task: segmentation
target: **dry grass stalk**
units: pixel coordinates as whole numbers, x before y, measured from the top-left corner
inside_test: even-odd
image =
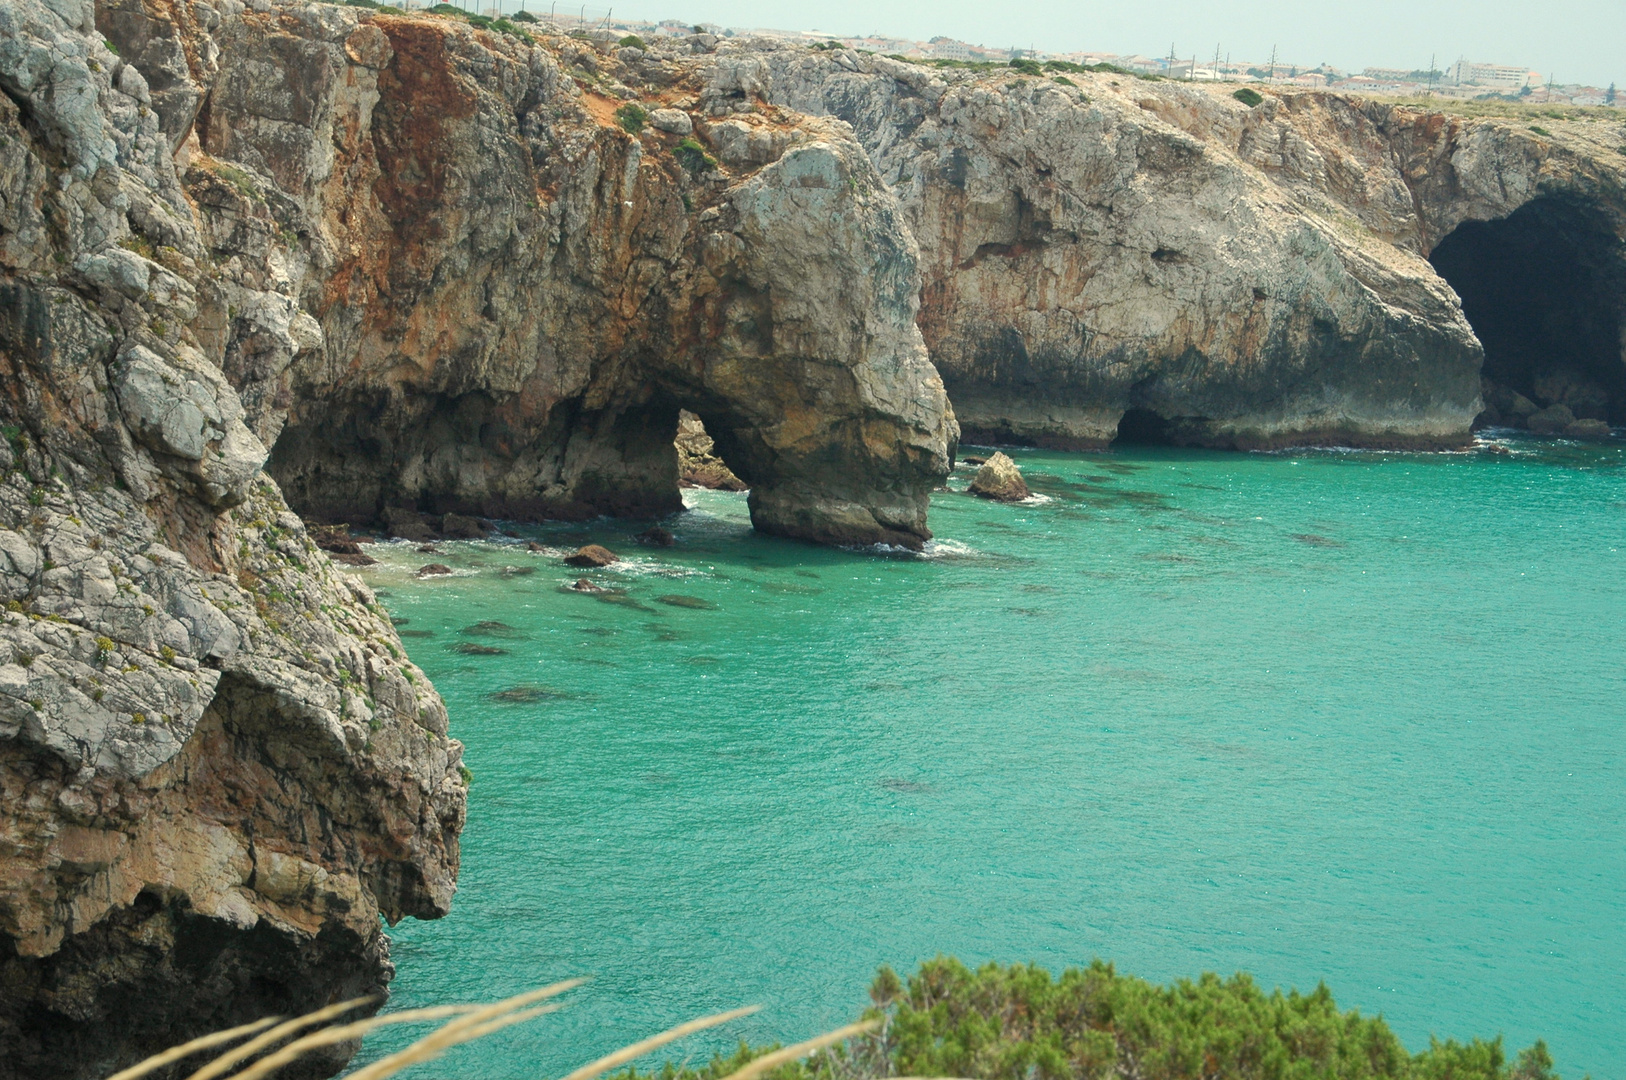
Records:
[[[350,1074],[347,1080],[385,1080],[403,1069],[438,1057],[447,1049],[559,1009],[560,1003],[536,1004],[580,985],[585,980],[573,979],[530,991],[487,1006],[452,1005],[415,1009],[317,1029],[288,1043],[238,1072],[230,1071],[244,1061],[305,1029],[324,1024],[370,1002],[372,998],[354,998],[278,1024],[275,1017],[194,1039],[115,1074],[107,1080],[133,1080],[196,1052],[260,1032],[256,1037],[226,1052],[192,1073],[188,1080],[214,1080],[229,1073],[228,1080],[259,1080],[316,1049],[358,1039],[368,1032],[387,1025],[441,1019],[448,1022],[406,1047]],[[563,1080],[591,1080],[685,1036],[755,1013],[760,1006],[748,1006],[692,1020],[606,1055],[568,1074]],[[760,1057],[724,1080],[753,1080],[770,1070],[825,1047],[875,1030],[880,1022],[866,1020]]]
[[[566,1076],[562,1080],[590,1080],[687,1035],[757,1012],[761,1006],[749,1006],[686,1022],[657,1035],[618,1050],[576,1070]]]
[[[472,1010],[470,1006],[436,1006],[369,1018],[340,1026],[325,1028],[299,1039],[232,1076],[231,1080],[257,1080],[304,1056],[311,1050],[357,1039],[372,1030],[388,1025],[469,1015]]]
[[[578,986],[586,980],[573,979],[515,996],[500,1002],[471,1011],[422,1038],[405,1048],[351,1074],[347,1080],[381,1080],[410,1065],[438,1057],[445,1049],[478,1036],[469,1033],[488,1022]],[[251,1077],[240,1076],[240,1080],[255,1080]]]
[[[751,1080],[777,1067],[799,1059],[817,1050],[875,1030],[881,1025],[879,1019],[855,1023],[814,1038],[773,1052],[758,1058],[728,1076],[723,1080]]]
[[[132,1080],[203,1050],[261,1030],[276,1022],[277,1017],[268,1017],[251,1023],[209,1034],[171,1048],[110,1076],[107,1080]]]
[[[307,1028],[324,1023],[356,1008],[377,1000],[376,994],[340,1002],[287,1021],[222,1055],[192,1073],[186,1080],[213,1080],[238,1064],[287,1037]]]

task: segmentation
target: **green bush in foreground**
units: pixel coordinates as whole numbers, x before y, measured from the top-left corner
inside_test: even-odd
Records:
[[[1324,984],[1310,994],[1264,992],[1245,974],[1223,979],[1212,973],[1164,987],[1117,973],[1112,965],[1098,960],[1085,969],[1067,969],[1058,980],[1038,966],[990,964],[974,972],[955,959],[941,957],[927,963],[905,983],[883,966],[871,989],[875,1015],[887,1018],[884,1028],[839,1050],[769,1072],[768,1080],[857,1080],[886,1076],[963,1077],[981,1080],[1436,1080],[1557,1080],[1545,1045],[1539,1041],[1508,1064],[1500,1041],[1437,1042],[1417,1055],[1409,1054],[1381,1017],[1362,1017],[1358,1011],[1340,1012]],[[744,1047],[701,1068],[665,1066],[652,1076],[662,1080],[716,1080],[770,1049]],[[641,1080],[633,1069],[622,1080]]]

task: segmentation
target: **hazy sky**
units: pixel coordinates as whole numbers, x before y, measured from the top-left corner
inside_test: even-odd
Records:
[[[837,33],[881,33],[921,39],[940,34],[990,46],[1020,46],[1060,52],[1089,49],[1126,53],[1166,54],[1172,41],[1181,56],[1212,57],[1216,46],[1236,59],[1267,59],[1273,43],[1285,60],[1312,66],[1324,61],[1343,68],[1371,66],[1423,68],[1435,53],[1441,68],[1461,56],[1480,61],[1526,65],[1563,82],[1626,83],[1626,0],[1365,0],[1359,3],[1291,2],[1286,3],[1117,0],[1109,3],[989,0],[874,2],[835,0],[815,4],[770,0],[626,0],[614,3],[616,16],[712,21],[726,26],[816,29]]]

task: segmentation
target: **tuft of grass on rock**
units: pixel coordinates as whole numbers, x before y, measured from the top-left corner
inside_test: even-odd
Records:
[[[648,113],[642,106],[635,102],[628,102],[617,109],[615,114],[617,121],[623,129],[630,134],[637,135],[643,130],[648,120]]]
[[[1244,87],[1233,92],[1232,97],[1250,108],[1254,107],[1262,103],[1265,97],[1252,88]]]

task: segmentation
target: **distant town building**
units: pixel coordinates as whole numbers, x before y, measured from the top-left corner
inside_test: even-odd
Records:
[[[1447,72],[1454,83],[1463,85],[1493,87],[1517,90],[1529,85],[1538,85],[1541,80],[1540,74],[1520,65],[1501,65],[1460,61]]]
[[[929,43],[929,56],[938,59],[968,61],[972,59],[972,51],[970,46],[963,42],[939,36],[931,39]]]

